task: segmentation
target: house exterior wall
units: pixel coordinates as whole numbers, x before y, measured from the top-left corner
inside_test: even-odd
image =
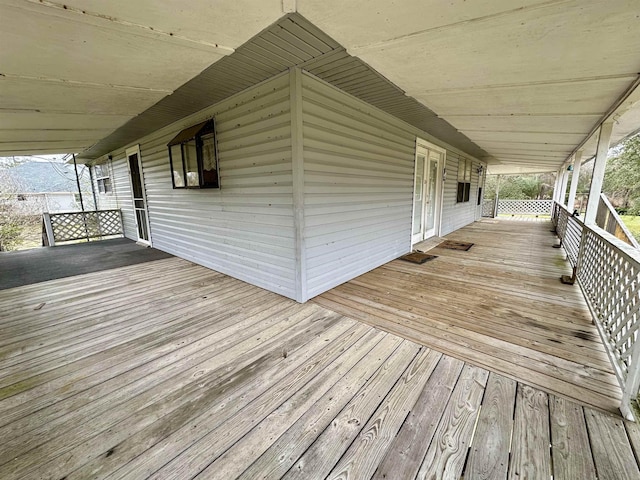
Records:
[[[304,163],[304,241],[306,252],[306,270],[307,298],[310,298],[408,252],[411,247],[411,227],[415,147],[416,139],[414,134],[395,118],[305,73],[302,78],[302,92]]]
[[[300,301],[304,301],[410,251],[412,218],[416,136],[447,148],[447,175],[444,190],[441,235],[475,221],[476,210],[478,161],[474,162],[470,202],[456,205],[457,162],[460,154],[416,128],[304,72],[293,70],[288,74],[282,74],[139,140],[153,247],[173,254]],[[181,130],[213,116],[216,122],[221,188],[196,190],[172,189],[167,143]],[[122,211],[125,236],[137,240],[125,148],[112,153],[112,183],[117,205]]]
[[[469,224],[474,222],[478,217],[477,199],[478,189],[478,175],[477,170],[481,163],[477,160],[472,159],[471,182],[469,202],[457,203],[457,190],[458,166],[461,155],[455,152],[447,150],[446,173],[446,178],[444,184],[442,204],[441,228],[440,235],[444,236]]]
[[[284,73],[144,138],[139,141],[153,247],[290,297],[295,298],[295,263],[292,194],[291,122],[289,90],[289,76]],[[180,130],[215,116],[221,189],[173,189],[167,144]],[[137,239],[131,199],[128,169],[123,149],[113,153],[114,187],[123,216],[126,237]]]
[[[108,160],[100,165],[107,170],[111,179],[112,193],[100,193],[98,186],[95,170],[93,166],[90,168],[94,169],[94,173],[92,176],[92,184],[93,192],[95,192],[96,204],[96,210],[107,210],[120,208],[118,202],[118,198],[115,185],[116,179],[114,172],[113,164],[112,160]],[[128,174],[124,178],[120,178],[117,180],[127,182],[127,189],[128,187]],[[120,160],[123,162],[124,158]]]

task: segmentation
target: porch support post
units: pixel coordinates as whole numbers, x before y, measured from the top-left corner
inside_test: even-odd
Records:
[[[500,184],[501,176],[497,174],[496,188],[494,204],[494,208],[493,217],[497,219],[499,211],[498,213],[499,207],[498,209],[499,199]]]
[[[566,193],[569,175],[569,172],[565,166],[563,165],[563,169],[561,180],[561,184],[558,201],[561,204],[567,206],[565,203],[566,199]]]
[[[556,176],[554,186],[553,195],[552,197],[555,202],[558,202],[559,192],[560,190],[561,172],[559,169],[556,173]]]
[[[575,154],[574,158],[573,167],[573,171],[570,189],[569,196],[567,203],[567,206],[570,211],[573,212],[575,208],[575,199],[578,185],[581,166],[582,150],[578,150]]]
[[[48,242],[48,246],[55,246],[55,238],[51,222],[50,215],[48,212],[44,212],[46,213],[43,213],[43,219],[45,227],[46,234]]]
[[[613,121],[609,121],[602,124],[600,128],[599,138],[589,195],[584,221],[585,225],[594,225],[596,222],[596,218],[599,201],[603,183],[606,165],[607,157],[613,125]]]

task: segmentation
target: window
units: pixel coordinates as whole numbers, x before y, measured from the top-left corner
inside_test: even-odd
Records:
[[[170,163],[171,167],[173,188],[219,188],[218,164],[216,151],[215,128],[214,121],[211,119],[183,130],[168,144]]]
[[[471,160],[467,159],[459,159],[458,170],[457,197],[457,203],[467,202],[469,201],[471,181],[471,172],[472,164]]]
[[[112,187],[108,165],[104,164],[105,165],[94,165],[94,171],[97,185],[99,193],[104,194],[108,194],[112,192]]]

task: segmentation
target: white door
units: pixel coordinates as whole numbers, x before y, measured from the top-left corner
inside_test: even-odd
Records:
[[[440,221],[442,188],[442,168],[444,164],[445,151],[435,146],[419,140],[416,147],[415,183],[414,188],[413,223],[412,232],[412,243],[416,243],[438,234]]]
[[[139,242],[144,244],[151,245],[150,229],[148,215],[146,195],[139,146],[137,146],[126,150],[127,163],[129,171],[134,213],[134,217],[136,224],[136,229]]]

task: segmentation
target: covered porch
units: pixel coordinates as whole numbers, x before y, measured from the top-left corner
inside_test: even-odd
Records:
[[[577,286],[562,285],[557,278],[571,269],[553,245],[550,223],[485,220],[452,233],[447,239],[475,243],[469,251],[432,249],[437,258],[420,266],[395,260],[303,305],[176,257],[0,291],[0,307],[3,312],[0,340],[0,433],[5,440],[0,451],[0,478],[110,478],[551,478],[639,478],[640,429],[617,414],[621,392]]]

